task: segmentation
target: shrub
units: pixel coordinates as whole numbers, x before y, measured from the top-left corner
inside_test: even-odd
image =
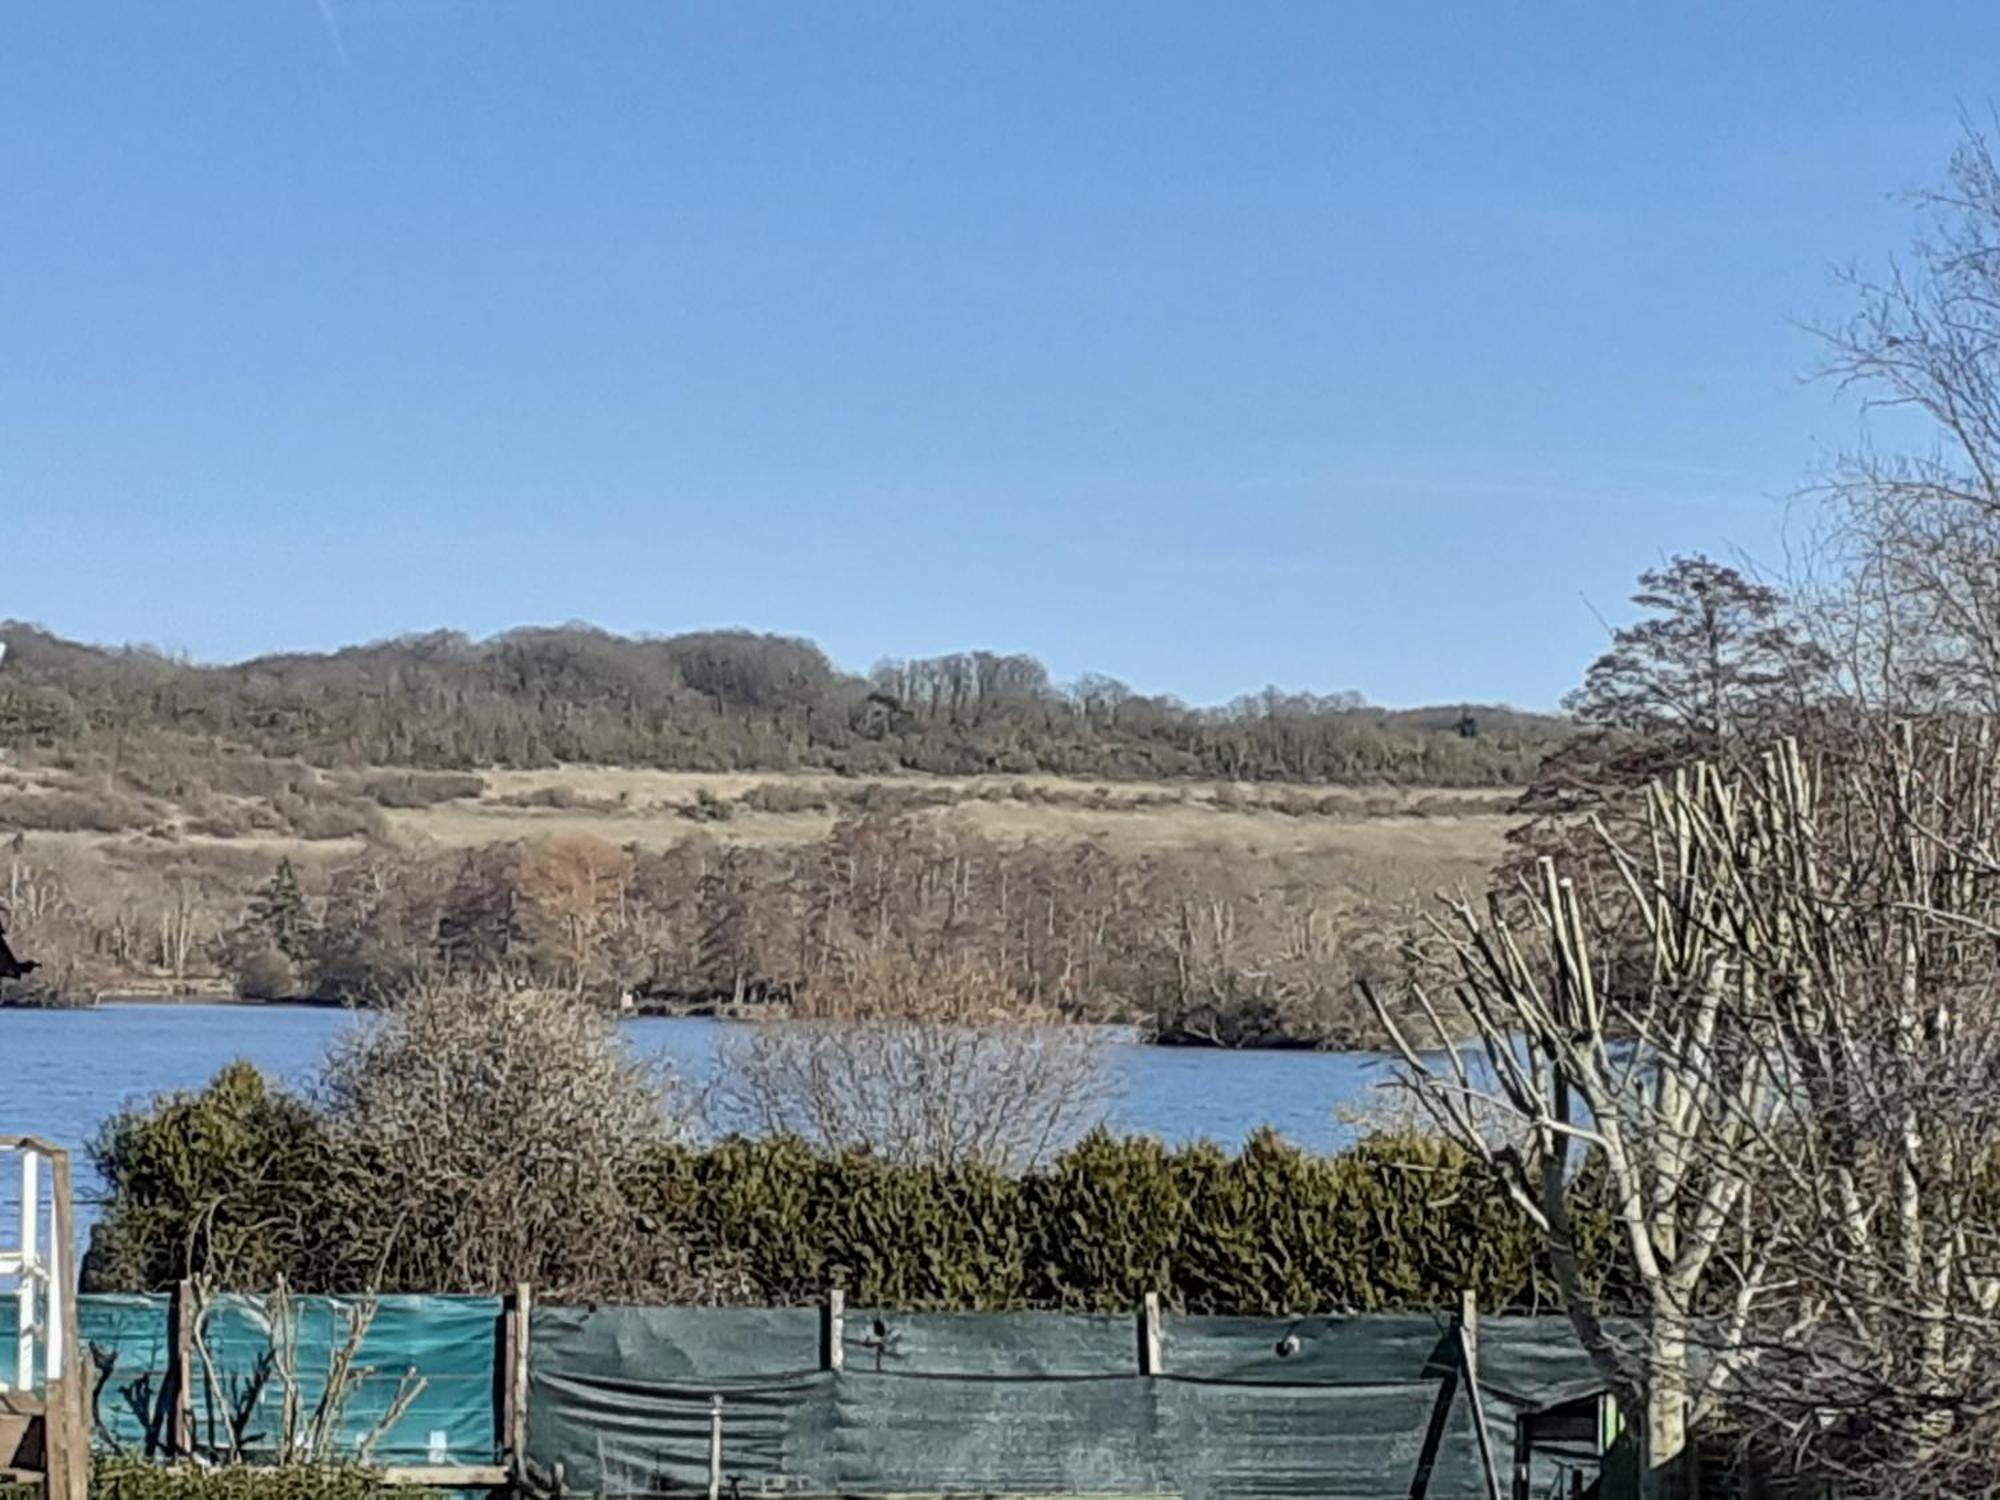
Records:
[[[825,811],[832,804],[826,792],[818,786],[791,782],[765,782],[752,787],[742,794],[739,800],[742,805],[755,811],[777,814],[794,814]]]
[[[1534,1246],[1499,1184],[1473,1159],[1433,1139],[1377,1136],[1338,1156],[1316,1156],[1264,1134],[1235,1154],[1206,1143],[1175,1149],[1148,1138],[1119,1139],[1099,1131],[1039,1170],[1011,1176],[982,1166],[898,1166],[866,1151],[827,1155],[794,1138],[728,1140],[709,1150],[665,1152],[653,1165],[656,1211],[696,1244],[730,1257],[759,1300],[806,1303],[839,1283],[861,1304],[923,1308],[1121,1310],[1156,1292],[1174,1309],[1197,1314],[1290,1314],[1434,1309],[1452,1306],[1468,1287],[1491,1309],[1547,1305]],[[1608,1220],[1583,1214],[1594,1256],[1603,1256]]]
[[[751,1301],[796,1304],[815,1300],[831,1285],[842,1285],[863,1302],[880,1306],[968,1308],[1021,1305],[1027,1281],[1026,1245],[1019,1231],[1021,1181],[978,1165],[952,1169],[899,1167],[862,1151],[830,1156],[793,1137],[753,1140],[737,1137],[705,1150],[674,1150],[654,1159],[647,1186],[648,1205],[663,1221],[674,1223],[696,1249],[730,1264]]]
[[[43,973],[36,974],[0,981],[0,1008],[37,1009],[62,1009],[87,1008],[94,1003],[93,995],[75,985],[73,972],[65,978]]]
[[[204,747],[168,758],[176,778],[220,793],[242,797],[268,799],[287,793],[312,797],[323,782],[320,772],[296,759],[267,757],[226,749],[220,755]]]
[[[722,799],[706,787],[697,787],[693,801],[679,808],[680,815],[697,822],[717,822],[728,821],[733,818],[737,810],[736,804]]]
[[[924,964],[891,950],[864,955],[810,994],[811,1019],[759,1026],[725,1039],[721,1108],[760,1134],[798,1134],[824,1150],[865,1149],[893,1163],[951,1166],[973,1163],[1014,1170],[1041,1162],[1100,1120],[1110,1092],[1101,1035],[1093,1029],[1023,1015],[1021,1002],[1006,978],[991,967],[963,961]]]
[[[232,983],[233,991],[239,998],[263,1001],[288,999],[299,992],[298,976],[291,961],[274,946],[263,946],[252,949],[236,960]]]
[[[0,828],[56,832],[90,832],[113,833],[151,826],[157,819],[153,811],[142,801],[114,791],[106,790],[89,794],[70,792],[11,792],[0,796]]]
[[[91,1494],[111,1500],[381,1500],[394,1495],[400,1500],[422,1500],[439,1492],[389,1487],[374,1470],[343,1465],[302,1465],[279,1467],[240,1466],[212,1468],[192,1463],[154,1464],[132,1459],[98,1458],[92,1467]]]
[[[273,808],[296,836],[313,841],[352,838],[379,839],[387,835],[387,824],[379,808],[368,804],[310,801],[287,793],[273,799]]]
[[[337,1237],[322,1234],[330,1198],[332,1161],[320,1120],[303,1100],[270,1086],[254,1066],[240,1062],[227,1066],[203,1092],[160,1095],[149,1107],[129,1109],[109,1120],[89,1148],[93,1163],[109,1190],[110,1210],[93,1225],[82,1277],[85,1291],[159,1289],[199,1273],[229,1286],[264,1287],[284,1275],[300,1286],[341,1285]]]
[[[246,836],[273,821],[268,809],[217,797],[202,798],[188,811],[184,823],[186,832],[207,837],[230,839]]]
[[[589,796],[567,785],[556,784],[517,792],[494,799],[496,805],[513,808],[582,811],[598,813],[615,813],[627,809],[630,804],[629,792],[621,792],[615,796]]]
[[[361,792],[381,807],[397,809],[419,809],[454,800],[477,799],[483,795],[486,783],[483,777],[472,773],[408,771],[399,774],[370,777],[361,784]]]
[[[504,795],[496,799],[497,805],[520,808],[547,808],[561,810],[577,807],[586,800],[570,786],[550,785]]]
[[[487,984],[419,988],[399,1000],[379,1020],[335,1042],[319,1090],[329,1136],[344,1166],[330,1192],[335,1219],[370,1263],[382,1266],[384,1290],[498,1292],[528,1280],[559,1296],[692,1296],[701,1291],[667,1237],[645,1222],[626,1189],[650,1154],[671,1141],[668,1082],[631,1056],[608,1018],[573,997]]]

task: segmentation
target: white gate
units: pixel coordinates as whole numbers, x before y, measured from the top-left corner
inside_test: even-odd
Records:
[[[66,1154],[32,1138],[0,1137],[0,1171],[18,1188],[12,1225],[0,1217],[0,1296],[10,1288],[16,1311],[14,1348],[0,1351],[0,1392],[32,1393],[62,1379],[72,1352],[67,1348],[68,1300],[74,1293],[69,1241],[68,1164]]]
[[[69,1153],[32,1137],[0,1136],[0,1305],[11,1299],[16,1315],[14,1338],[0,1350],[0,1479],[40,1483],[47,1500],[84,1500],[89,1486],[89,1425],[85,1372],[79,1370],[75,1295],[77,1283]]]

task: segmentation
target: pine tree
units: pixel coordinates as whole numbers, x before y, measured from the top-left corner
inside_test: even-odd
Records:
[[[304,962],[311,953],[316,934],[311,912],[289,858],[281,860],[274,874],[253,899],[249,909],[249,924],[268,934],[274,946],[294,963]]]

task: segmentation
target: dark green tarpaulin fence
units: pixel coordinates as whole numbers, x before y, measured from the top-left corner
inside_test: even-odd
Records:
[[[722,1472],[730,1490],[1172,1493],[1196,1497],[1261,1496],[1378,1497],[1409,1492],[1447,1379],[1457,1367],[1456,1335],[1448,1320],[1420,1317],[1279,1320],[1218,1318],[1167,1319],[1160,1375],[1140,1375],[1134,1318],[1051,1315],[846,1313],[841,1369],[826,1369],[817,1312],[546,1308],[532,1316],[528,1457],[539,1470],[581,1491],[630,1496],[706,1487],[715,1396],[721,1396]],[[1511,1483],[1515,1414],[1593,1390],[1595,1379],[1562,1320],[1493,1318],[1481,1325],[1479,1348],[1488,1430],[1504,1486]],[[1463,1392],[1442,1411],[1429,1495],[1484,1498],[1487,1483]]]
[[[725,1492],[1041,1492],[1375,1498],[1408,1493],[1435,1423],[1429,1496],[1485,1498],[1485,1480],[1448,1317],[1164,1318],[1157,1375],[1140,1374],[1146,1341],[1135,1315],[844,1313],[838,1360],[829,1356],[819,1309],[535,1308],[529,1324],[526,1454],[534,1472],[576,1493],[620,1496],[707,1489],[714,1403],[719,1395]],[[358,1361],[367,1369],[338,1426],[344,1455],[380,1425],[409,1369],[426,1387],[372,1451],[382,1465],[492,1465],[503,1461],[504,1360],[498,1299],[388,1296],[381,1299]],[[82,1334],[97,1368],[96,1435],[99,1446],[138,1455],[165,1448],[169,1298],[94,1295],[79,1300]],[[1490,1317],[1478,1328],[1480,1382],[1492,1450],[1505,1484],[1512,1480],[1515,1416],[1593,1391],[1597,1382],[1563,1319]],[[249,1449],[268,1453],[280,1425],[281,1381],[257,1374],[273,1349],[267,1311],[258,1299],[221,1298],[205,1323],[214,1377],[196,1360],[193,1408],[198,1449],[223,1451],[225,1411],[247,1409]],[[310,1412],[347,1327],[347,1301],[295,1297],[300,1402]],[[12,1302],[0,1300],[0,1337],[11,1332]]]

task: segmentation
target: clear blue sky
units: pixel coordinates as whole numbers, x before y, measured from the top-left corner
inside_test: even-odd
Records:
[[[981,3],[504,3],[500,0],[11,0],[0,13],[0,611],[89,639],[146,641],[211,659],[452,626],[476,633],[572,618],[643,633],[733,624],[813,636],[843,665],[972,646],[1037,652],[1060,677],[1091,668],[1204,702],[1272,682],[1406,702],[1469,698],[1552,704],[1602,643],[1586,599],[1616,618],[1634,573],[1671,550],[1737,548],[1776,564],[1785,497],[1855,425],[1832,391],[1799,383],[1816,356],[1793,322],[1839,310],[1832,265],[1881,262],[1910,232],[1896,193],[1939,176],[1963,106],[1983,111],[2000,91],[2000,13],[1989,4]]]

